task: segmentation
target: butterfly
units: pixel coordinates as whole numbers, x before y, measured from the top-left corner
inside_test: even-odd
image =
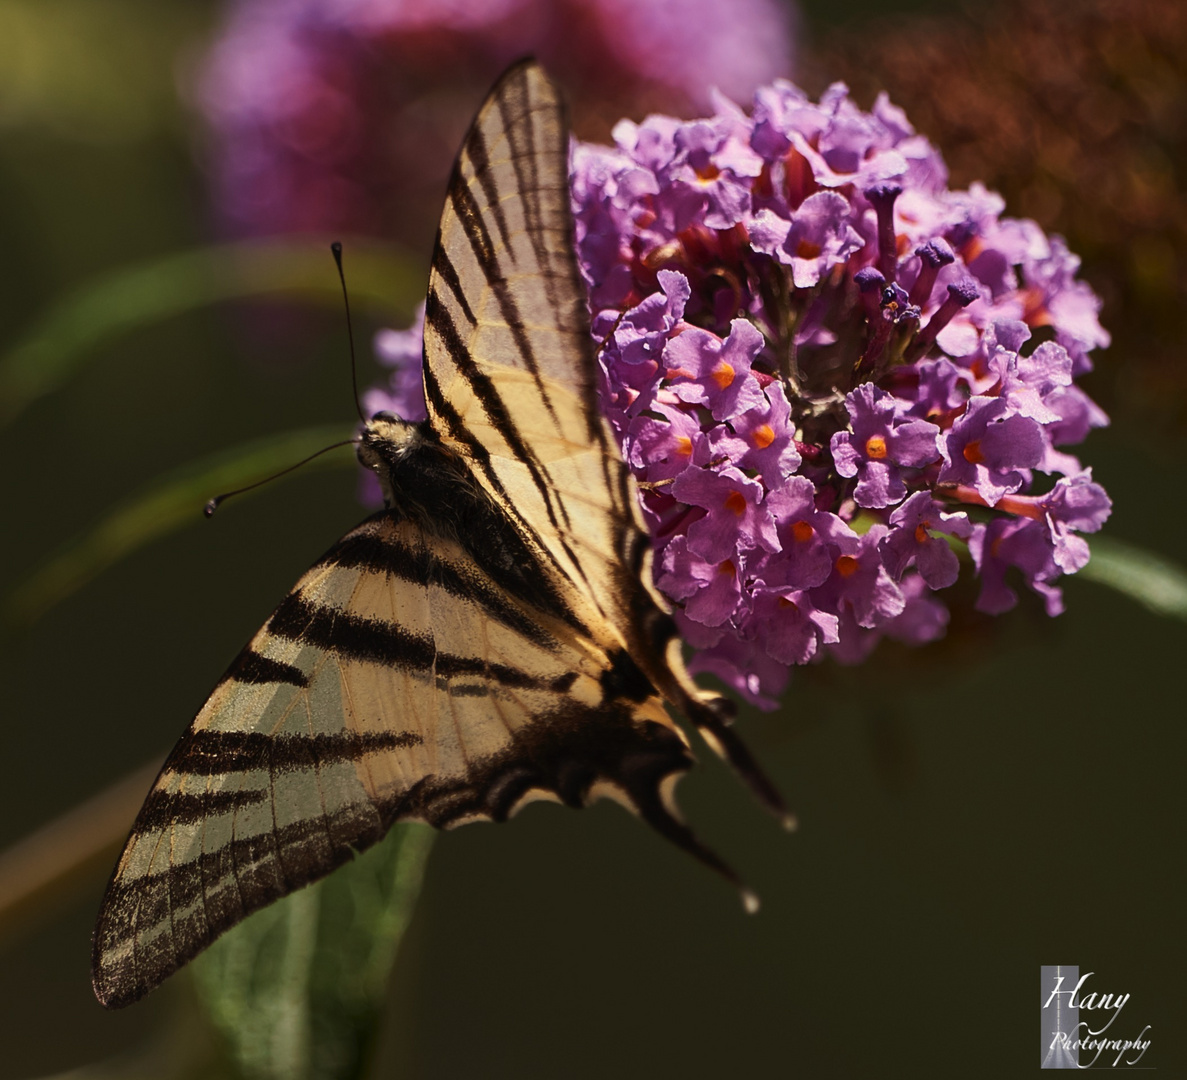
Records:
[[[733,872],[684,824],[674,801],[674,784],[694,763],[687,737],[666,712],[665,701],[681,711],[781,820],[791,822],[778,794],[732,730],[729,700],[697,687],[686,671],[671,610],[652,584],[652,556],[634,482],[598,409],[595,350],[575,254],[568,186],[568,129],[558,92],[536,63],[524,60],[504,73],[473,121],[452,175],[433,257],[425,309],[425,422],[409,423],[382,412],[366,423],[357,443],[358,460],[378,478],[386,505],[338,542],[305,574],[234,662],[167,759],[137,818],[107,889],[93,938],[93,985],[100,1003],[117,1008],[137,1000],[248,914],[329,872],[384,836],[396,821],[421,821],[444,829],[480,820],[504,821],[532,800],[549,799],[579,808],[602,796],[618,799],[663,835],[740,886]]]

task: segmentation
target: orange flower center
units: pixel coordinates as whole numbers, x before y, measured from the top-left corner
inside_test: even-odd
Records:
[[[732,560],[726,559],[718,565],[718,573],[727,576],[733,577],[736,573],[736,567]]]
[[[966,461],[972,464],[980,464],[984,462],[985,458],[981,450],[980,440],[973,440],[966,445],[962,452]]]
[[[915,538],[918,543],[922,544],[928,541],[930,537],[928,530],[930,523],[925,521],[917,525],[915,532]]]
[[[725,390],[731,385],[735,378],[735,369],[727,362],[722,360],[712,369],[711,376],[714,382],[716,382],[720,389]]]
[[[710,163],[695,170],[696,174],[700,180],[707,182],[714,180],[720,175],[720,171],[714,164]]]
[[[887,455],[887,447],[885,439],[881,436],[875,435],[869,438],[866,443],[865,448],[867,456],[872,459],[879,460],[884,459]]]
[[[727,497],[724,503],[725,508],[730,510],[740,517],[745,512],[747,503],[745,498],[739,491],[732,491]]]
[[[678,436],[676,439],[676,448],[678,455],[686,457],[690,457],[692,452],[692,443],[691,438],[684,436]]]
[[[842,577],[847,578],[853,575],[859,569],[859,563],[856,558],[848,555],[842,555],[836,561],[835,565],[838,572]]]
[[[1053,320],[1051,315],[1044,302],[1044,295],[1042,290],[1036,286],[1031,286],[1023,292],[1022,296],[1024,308],[1022,318],[1029,326],[1036,327],[1050,324]]]
[[[801,519],[795,522],[791,528],[792,535],[795,540],[800,543],[805,543],[811,540],[814,535],[814,528],[806,521]]]
[[[806,239],[802,239],[797,243],[796,250],[796,256],[805,259],[813,259],[820,255],[822,250],[820,245]]]
[[[751,434],[751,438],[753,442],[758,449],[765,449],[771,445],[775,438],[775,433],[769,424],[763,424],[754,430]]]

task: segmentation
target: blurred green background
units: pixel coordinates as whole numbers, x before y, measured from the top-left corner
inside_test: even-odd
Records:
[[[763,896],[763,912],[746,919],[730,889],[608,803],[581,814],[541,805],[506,828],[467,828],[440,838],[395,971],[372,1075],[398,1077],[1015,1076],[1034,1069],[1038,965],[1078,964],[1106,989],[1133,995],[1116,1027],[1152,1026],[1148,1064],[1171,1076],[1186,1070],[1184,968],[1184,627],[1088,580],[1067,581],[1067,614],[1049,621],[1030,598],[999,620],[957,619],[948,641],[917,652],[886,645],[861,668],[824,665],[797,674],[780,713],[744,715],[741,728],[800,816],[800,833],[782,836],[708,755],[680,792],[690,819]],[[1177,39],[1129,33],[1127,67],[1077,63],[1067,30],[1011,32],[1023,9],[1001,4],[973,17],[938,4],[900,6],[891,22],[875,21],[884,5],[847,6],[843,23],[824,1],[801,5],[800,74],[814,93],[835,76],[852,80],[865,107],[880,85],[940,147],[955,146],[953,187],[981,177],[1088,257],[1085,275],[1107,299],[1103,320],[1116,337],[1087,386],[1115,421],[1082,450],[1116,504],[1105,533],[1181,562],[1187,559],[1187,400],[1184,355],[1184,73],[1162,55]],[[220,671],[310,562],[361,516],[348,450],[313,468],[201,521],[205,490],[193,498],[194,523],[120,561],[36,621],[4,629],[0,848],[15,842],[165,751],[189,721]],[[57,305],[86,283],[211,243],[206,186],[195,155],[200,130],[175,88],[208,41],[220,12],[212,0],[0,0],[0,352],[25,347]],[[191,267],[192,297],[159,299],[174,315],[116,331],[94,344],[73,374],[0,431],[4,483],[0,597],[17,591],[46,556],[165,474],[240,443],[309,426],[349,428],[354,414],[331,260],[302,252],[290,274],[315,304],[199,303],[192,298],[253,291],[253,269],[229,262]],[[102,1011],[89,990],[89,938],[109,860],[0,928],[0,1078],[48,1076],[104,1062],[85,1076],[218,1075],[217,1046],[185,975],[120,1014]],[[1136,104],[1105,151],[1077,139],[1099,172],[1043,160],[1044,131],[1063,129],[1052,70],[1074,105],[1082,70],[1100,74],[1083,92]],[[372,263],[359,251],[358,338],[408,315],[428,254]],[[1014,48],[1013,89],[979,110],[952,81]],[[1158,196],[1134,224],[1124,183],[1114,206],[1101,197],[1101,170]],[[1019,154],[1020,129],[1037,149],[995,169],[994,139]],[[364,348],[362,382],[377,375]]]

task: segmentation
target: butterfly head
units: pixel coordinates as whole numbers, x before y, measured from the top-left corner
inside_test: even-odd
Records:
[[[378,412],[367,422],[357,442],[357,455],[362,466],[374,472],[380,484],[386,505],[400,507],[416,516],[424,516],[427,520],[442,513],[441,509],[430,509],[465,481],[466,472],[456,454],[445,447],[427,422],[415,423],[402,420],[391,412]]]
[[[383,411],[375,413],[365,425],[357,443],[357,455],[362,466],[382,474],[385,468],[391,468],[395,461],[418,449],[425,442],[425,433],[421,425],[402,420],[394,413]]]

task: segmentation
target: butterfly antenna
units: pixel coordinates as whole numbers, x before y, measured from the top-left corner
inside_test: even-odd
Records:
[[[342,244],[338,241],[333,241],[330,246],[336,265],[341,284],[345,308],[351,364],[352,386],[356,408],[360,421],[366,424],[367,420],[361,407],[358,388],[356,356],[349,302],[342,261]]]
[[[292,472],[324,454],[338,448],[356,443],[355,438],[334,443],[319,450],[300,461],[269,476],[244,487],[220,494],[208,500],[203,510],[205,517],[210,518],[221,504],[228,499],[259,487]]]

